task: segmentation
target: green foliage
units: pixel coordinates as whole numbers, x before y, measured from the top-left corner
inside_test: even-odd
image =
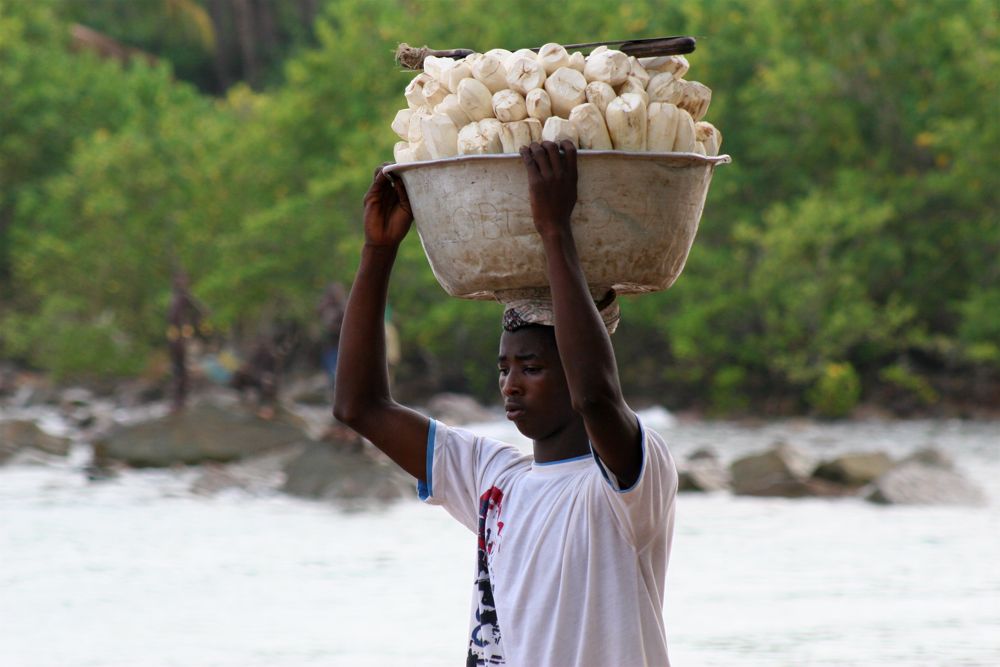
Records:
[[[727,366],[716,372],[712,379],[710,398],[713,409],[721,413],[727,413],[746,410],[749,406],[749,400],[744,390],[747,379],[746,369],[736,366]]]
[[[903,364],[895,364],[883,368],[879,373],[879,378],[888,385],[904,392],[915,398],[921,405],[929,405],[938,401],[938,395],[926,378],[922,377]]]
[[[55,294],[46,300],[39,311],[30,316],[13,315],[7,319],[8,328],[7,349],[14,355],[32,359],[37,364],[53,373],[57,379],[94,375],[115,376],[135,375],[143,369],[146,361],[145,348],[124,332],[125,328],[112,311],[104,311],[94,315],[89,304],[82,300]]]
[[[806,396],[809,403],[819,416],[830,418],[839,418],[847,416],[857,404],[861,393],[861,385],[859,376],[850,363],[829,363],[824,368],[816,383],[808,390]]]
[[[412,74],[398,71],[390,56],[398,43],[480,49],[669,34],[699,35],[690,74],[716,91],[708,118],[721,129],[734,163],[718,170],[685,272],[669,292],[627,299],[616,343],[626,391],[726,411],[746,409],[765,394],[830,416],[848,413],[864,385],[891,385],[930,399],[923,363],[960,378],[969,367],[1000,377],[1000,170],[995,167],[1000,148],[1000,22],[995,1],[967,0],[958,13],[951,2],[752,0],[539,3],[517,0],[501,5],[480,0],[329,0],[314,27],[316,46],[286,62],[282,84],[262,94],[238,85],[220,99],[205,98],[170,76],[206,54],[197,42],[196,21],[160,21],[170,6],[201,6],[197,1],[130,4],[120,16],[106,6],[0,0],[0,324],[2,354],[61,372],[124,372],[161,342],[170,272],[182,266],[223,332],[245,335],[279,318],[315,328],[315,304],[328,280],[351,281],[360,244],[360,201],[375,165],[389,159],[395,138],[388,126]],[[493,396],[499,305],[448,299],[434,280],[416,237],[402,247],[390,296],[409,369],[425,384]],[[85,14],[114,36],[133,35],[168,62],[158,67],[118,65],[68,51],[65,21]],[[95,353],[72,350],[67,330],[88,338]]]

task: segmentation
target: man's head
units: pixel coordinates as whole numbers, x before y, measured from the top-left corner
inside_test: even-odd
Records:
[[[508,418],[512,420],[522,434],[534,440],[544,440],[565,429],[567,425],[581,419],[572,407],[570,394],[558,351],[553,327],[531,324],[506,331],[501,336],[498,360],[499,384]]]
[[[504,292],[502,300],[506,304],[501,323],[504,330],[510,331],[529,324],[537,324],[552,327],[555,322],[555,310],[551,299],[546,290],[539,290],[534,287],[523,290],[508,290]],[[613,334],[617,328],[621,315],[615,289],[599,290],[592,289],[591,293],[594,298],[596,307],[609,333]]]

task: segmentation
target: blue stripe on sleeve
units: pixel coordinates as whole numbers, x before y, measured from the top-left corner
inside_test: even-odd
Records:
[[[432,496],[433,492],[432,481],[433,455],[436,435],[436,420],[429,420],[429,428],[426,446],[426,480],[418,480],[417,486],[418,496],[420,500],[425,501]]]
[[[605,480],[617,493],[622,494],[626,493],[634,489],[641,480],[645,469],[647,456],[646,447],[646,436],[645,427],[636,414],[636,420],[640,430],[641,456],[640,472],[638,476],[631,486],[623,489],[619,487],[617,479],[613,480],[607,469],[605,464],[600,458],[596,451],[591,444],[591,453],[596,462],[601,473]]]

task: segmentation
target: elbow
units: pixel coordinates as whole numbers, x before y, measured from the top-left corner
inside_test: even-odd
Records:
[[[339,371],[334,385],[332,411],[334,419],[354,429],[367,411],[367,407],[370,402],[370,396],[367,392],[358,390],[348,382],[342,382]]]
[[[336,420],[356,430],[367,411],[361,401],[345,399],[346,400],[335,399],[333,406],[333,415]]]
[[[335,398],[333,408],[333,416],[340,422],[360,433],[365,434],[365,423],[375,415],[379,414],[379,410],[384,407],[384,402],[375,400],[351,397],[344,399]]]
[[[349,406],[339,402],[335,402],[332,409],[333,416],[337,421],[351,427],[356,422],[358,413]]]

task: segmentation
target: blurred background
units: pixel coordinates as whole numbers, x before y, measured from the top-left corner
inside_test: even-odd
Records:
[[[681,498],[666,612],[672,656],[681,665],[1000,665],[1000,569],[992,561],[1000,519],[1000,15],[996,0],[779,0],[506,2],[389,0],[0,0],[0,465],[0,663],[12,665],[274,665],[459,664],[464,657],[472,539],[442,513],[399,501],[391,468],[330,423],[322,356],[330,341],[324,305],[334,283],[350,286],[361,242],[361,200],[376,166],[392,158],[392,122],[411,76],[393,62],[397,44],[486,50],[670,35],[698,36],[689,74],[715,91],[708,114],[734,163],[717,170],[686,270],[669,292],[626,298],[615,345],[626,395],[685,462],[691,493]],[[392,370],[398,398],[423,406],[433,394],[451,396],[430,412],[527,446],[497,412],[494,367],[501,305],[450,299],[437,284],[414,234],[402,247],[390,295],[391,326],[399,340]],[[172,343],[185,326],[198,329],[187,352],[193,395],[215,397],[188,410],[183,430],[170,416]],[[763,449],[783,470],[783,487],[761,491],[740,478]],[[880,463],[851,479],[815,466],[858,451],[876,452]],[[227,386],[244,369],[267,410],[241,413]],[[894,486],[866,487],[900,465],[911,465]],[[199,317],[171,319],[184,305]]]
[[[866,400],[903,412],[926,410],[945,402],[963,413],[997,400],[1000,381],[1000,169],[998,8],[994,2],[782,1],[505,3],[503,10],[488,2],[188,0],[3,0],[0,21],[0,359],[62,378],[110,379],[163,372],[163,325],[175,270],[188,272],[192,293],[210,310],[212,325],[228,340],[244,342],[278,327],[298,327],[303,342],[319,338],[316,304],[331,279],[350,284],[360,241],[360,201],[375,165],[390,159],[395,138],[389,127],[409,77],[392,60],[398,42],[478,49],[674,34],[698,35],[690,76],[715,90],[709,118],[724,134],[724,150],[735,158],[716,178],[684,277],[669,292],[627,300],[617,346],[628,394],[654,397],[674,408],[841,415]],[[481,364],[494,353],[499,307],[449,299],[435,283],[415,237],[406,244],[390,298],[403,349],[397,379],[403,391],[453,390],[492,400],[496,384]]]

